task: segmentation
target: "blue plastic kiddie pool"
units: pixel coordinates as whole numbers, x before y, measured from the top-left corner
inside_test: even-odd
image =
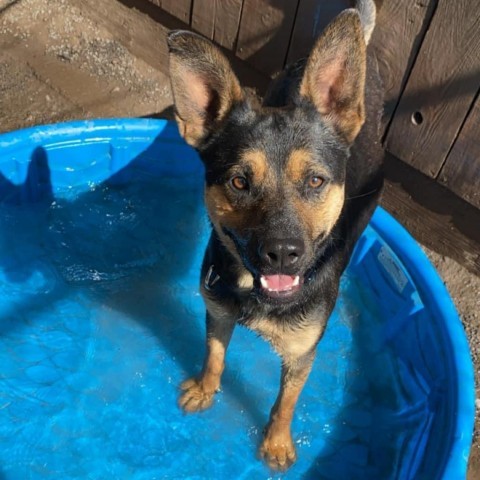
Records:
[[[203,170],[195,152],[181,141],[174,124],[160,120],[98,120],[41,127],[0,135],[0,479],[268,479],[464,479],[474,419],[473,372],[467,342],[458,316],[444,285],[413,238],[380,207],[362,237],[342,281],[341,295],[319,348],[313,371],[298,403],[293,429],[299,460],[286,474],[273,473],[255,456],[279,384],[280,362],[265,342],[243,328],[236,329],[229,351],[222,390],[209,412],[186,416],[177,408],[178,384],[200,369],[204,351],[204,306],[198,292],[199,267],[209,229],[202,201]]]

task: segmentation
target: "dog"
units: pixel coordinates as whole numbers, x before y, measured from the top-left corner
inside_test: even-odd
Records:
[[[215,393],[219,391],[226,351],[236,323],[245,326],[269,341],[282,360],[281,385],[259,448],[260,455],[273,469],[286,470],[297,458],[291,434],[291,423],[296,402],[310,372],[316,349],[337,299],[340,278],[347,265],[356,242],[369,221],[379,199],[383,185],[380,122],[382,107],[382,87],[375,60],[366,48],[375,23],[375,5],[372,0],[360,0],[355,8],[344,10],[327,27],[317,40],[308,58],[289,67],[275,79],[261,103],[243,89],[224,54],[207,39],[187,31],[172,31],[168,37],[170,75],[176,121],[181,135],[198,153],[205,166],[205,201],[212,228],[201,271],[201,292],[206,305],[206,356],[201,374],[182,383],[179,404],[187,413],[201,411],[211,406]]]

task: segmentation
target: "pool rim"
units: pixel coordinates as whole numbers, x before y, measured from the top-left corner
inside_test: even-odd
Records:
[[[467,338],[460,318],[448,291],[441,278],[420,246],[410,234],[394,217],[379,206],[372,217],[370,224],[397,256],[417,286],[422,285],[422,296],[428,297],[429,303],[443,320],[438,324],[443,326],[446,335],[450,342],[454,361],[454,372],[457,376],[457,387],[468,385],[471,395],[462,394],[462,388],[457,388],[456,396],[457,416],[451,449],[441,478],[448,479],[457,478],[460,473],[466,475],[470,450],[472,441],[475,415],[475,392],[474,369]],[[161,133],[162,139],[185,144],[178,132],[175,122],[163,119],[135,118],[112,118],[104,119],[84,120],[41,125],[0,134],[0,148],[5,155],[5,149],[16,150],[27,142],[31,145],[32,150],[37,146],[78,144],[86,140],[90,142],[113,140],[121,134],[124,138],[128,134],[137,139],[144,138],[153,141]]]

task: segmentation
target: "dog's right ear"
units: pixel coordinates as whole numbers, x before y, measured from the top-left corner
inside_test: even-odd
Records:
[[[189,144],[195,147],[201,146],[203,140],[215,129],[219,127],[234,104],[243,101],[243,93],[239,82],[222,52],[206,39],[194,33],[180,30],[171,32],[168,37],[168,43],[170,55],[170,76],[175,108],[176,118],[181,135]]]

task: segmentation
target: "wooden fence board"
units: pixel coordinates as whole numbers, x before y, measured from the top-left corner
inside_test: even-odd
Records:
[[[271,75],[281,70],[285,61],[292,31],[298,0],[244,0],[237,47],[237,56],[245,60],[263,73]]]
[[[216,0],[215,22],[214,37],[214,41],[220,45],[230,50],[234,49],[237,40],[240,24],[243,0]]]
[[[387,136],[386,146],[387,150],[426,174],[435,178],[438,174],[466,116],[480,84],[480,0],[440,0],[396,112]]]
[[[388,126],[399,100],[400,95],[404,88],[436,6],[439,0],[427,0],[420,2],[409,0],[384,0],[378,11],[376,25],[371,41],[371,47],[374,51],[378,60],[379,70],[384,83],[385,93],[385,105],[383,119],[383,130]]]
[[[216,0],[194,0],[193,7],[191,25],[192,29],[209,39],[213,40],[215,25],[215,14]]]
[[[347,0],[300,0],[290,46],[287,57],[287,63],[292,63],[301,58],[308,56],[313,44],[318,36],[332,19],[345,8],[349,8],[351,2]]]
[[[166,11],[180,20],[184,23],[188,25],[190,24],[190,16],[192,0],[161,0],[161,8]]]
[[[191,25],[193,29],[222,46],[230,50],[234,50],[238,34],[243,1],[241,0],[194,0],[193,7],[192,20]]]
[[[464,125],[440,173],[439,178],[440,182],[444,184],[462,198],[478,208],[480,208],[480,96],[477,96],[477,100]]]

